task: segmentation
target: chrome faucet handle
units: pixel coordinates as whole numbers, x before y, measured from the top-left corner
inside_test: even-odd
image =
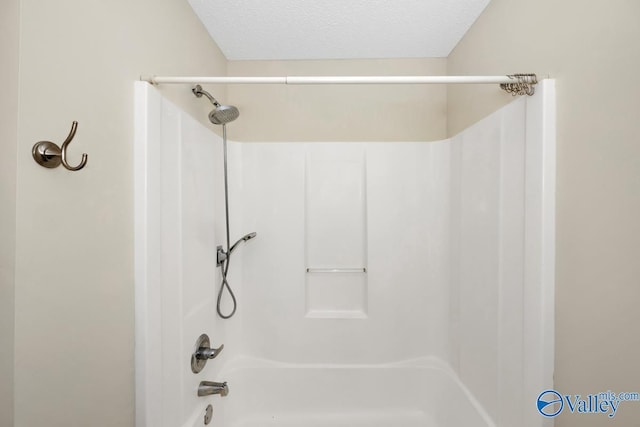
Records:
[[[195,345],[195,349],[191,357],[191,368],[193,373],[198,373],[203,370],[208,360],[217,357],[221,353],[224,348],[224,344],[217,348],[210,348],[210,342],[209,338],[206,334],[202,334],[197,340]]]
[[[198,349],[195,353],[195,357],[200,360],[214,359],[216,357],[220,354],[224,348],[224,344],[223,343],[220,347],[216,348],[210,348],[202,347]]]

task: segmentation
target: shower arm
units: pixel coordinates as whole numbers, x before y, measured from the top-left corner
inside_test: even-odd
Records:
[[[203,95],[208,98],[211,103],[216,107],[220,107],[221,104],[210,94],[206,91],[202,90],[202,88],[200,85],[196,85],[192,90],[192,91],[195,96],[199,98],[203,96]]]

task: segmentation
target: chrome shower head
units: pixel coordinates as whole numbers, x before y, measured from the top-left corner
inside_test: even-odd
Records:
[[[219,105],[213,110],[209,114],[209,120],[214,124],[219,125],[223,125],[233,121],[239,117],[239,110],[235,106],[225,105]]]
[[[242,237],[243,242],[244,241],[247,241],[251,239],[256,237],[257,235],[257,233],[256,232],[252,232]]]
[[[239,117],[239,110],[234,106],[220,104],[213,96],[203,89],[200,85],[195,85],[192,89],[193,94],[199,98],[203,96],[207,97],[215,107],[209,114],[209,119],[213,124],[220,125],[225,125],[225,124],[233,121]]]
[[[254,238],[257,236],[257,232],[251,232],[242,237],[235,242],[231,247],[229,251],[229,254],[233,252],[238,245],[242,242],[245,242]]]

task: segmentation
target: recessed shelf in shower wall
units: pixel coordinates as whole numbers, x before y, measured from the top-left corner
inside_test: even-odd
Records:
[[[308,144],[305,163],[305,222],[306,278],[306,317],[317,318],[367,318],[367,280],[366,267],[367,263],[366,175],[365,148],[363,144],[354,144],[346,150],[342,147],[338,157],[333,143]]]

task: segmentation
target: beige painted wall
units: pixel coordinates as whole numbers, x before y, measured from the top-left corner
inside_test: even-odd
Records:
[[[15,427],[50,426],[132,427],[134,420],[133,158],[134,114],[134,82],[141,73],[166,74],[226,74],[226,61],[184,0],[141,1],[66,0],[54,1],[21,0],[20,92],[17,185],[17,226],[15,316]],[[78,162],[83,151],[89,154],[88,166],[80,172],[41,168],[31,158],[31,146],[43,138],[59,142],[66,136],[73,120],[79,121],[78,133],[69,150],[70,162]],[[207,104],[195,101],[187,87],[164,87],[160,89],[197,117],[206,118]],[[215,90],[224,99],[224,88]]]
[[[422,86],[374,85],[299,86],[275,85],[229,85],[228,90],[228,102],[232,102],[240,108],[242,118],[229,129],[230,139],[241,141],[413,141],[446,139],[446,87],[441,85]],[[442,58],[425,59],[337,60],[299,61],[229,61],[228,75],[239,76],[334,75],[446,75],[446,59]]]
[[[15,323],[15,427],[31,427],[47,420],[47,426],[133,426],[133,257],[132,190],[133,82],[140,73],[226,75],[226,62],[184,1],[66,0],[55,2],[21,0],[20,102],[18,132]],[[601,77],[630,78],[639,65],[638,48],[630,41],[639,39],[640,4],[633,0],[616,0],[608,3],[541,0],[534,5],[520,0],[494,0],[449,59],[416,60],[230,62],[228,75],[343,74],[446,74],[486,74],[523,71],[550,73],[558,80],[559,115],[557,388],[567,392],[586,393],[604,390],[639,391],[640,336],[637,332],[640,269],[636,254],[640,233],[640,177],[638,137],[640,133],[638,84],[628,82],[613,89]],[[447,90],[443,86],[408,87],[232,87],[208,87],[221,101],[237,103],[243,116],[230,130],[231,139],[259,141],[358,140],[432,140],[446,137]],[[491,87],[449,87],[449,133],[454,133],[512,99]],[[79,121],[79,131],[69,153],[73,162],[85,151],[90,163],[84,171],[44,170],[31,161],[31,145],[40,139],[62,140],[74,119]],[[200,119],[206,117],[207,103],[195,103],[185,87],[161,87],[162,91]],[[632,425],[639,417],[640,404],[627,403],[607,425]],[[601,417],[562,416],[557,426],[602,425]],[[3,169],[1,201],[12,201],[10,167]],[[11,206],[0,203],[2,233],[11,222]],[[11,241],[2,241],[2,262],[11,267]],[[11,152],[11,128],[2,127],[2,140]],[[16,109],[6,92],[0,108]],[[46,355],[32,348],[47,348]]]
[[[558,390],[567,393],[585,394],[603,391],[640,391],[640,334],[638,330],[640,323],[640,263],[638,258],[640,237],[640,84],[636,76],[640,65],[640,24],[640,2],[633,0],[614,0],[606,2],[541,0],[534,2],[519,0],[493,0],[449,57],[449,74],[501,74],[507,72],[535,72],[541,75],[549,73],[557,82],[558,128],[556,345],[555,385]],[[511,97],[488,87],[449,88],[449,133],[454,134],[509,101]],[[623,404],[612,421],[599,416],[562,414],[556,422],[557,427],[622,426],[637,425],[640,415],[640,402]]]
[[[5,0],[0,3],[0,56],[2,64],[0,68],[0,80],[3,84],[3,92],[0,98],[0,149],[3,159],[0,169],[0,426],[13,426],[13,418],[14,308],[15,221],[16,217],[16,161],[18,110],[18,57],[19,35],[19,0]]]

